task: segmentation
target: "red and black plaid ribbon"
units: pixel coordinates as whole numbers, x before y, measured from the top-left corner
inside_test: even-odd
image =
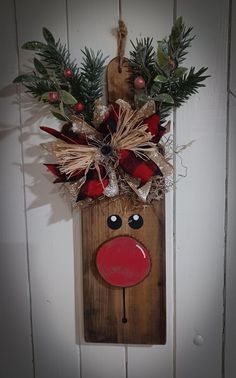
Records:
[[[150,159],[144,159],[136,155],[133,151],[127,150],[119,150],[119,164],[125,173],[141,180],[141,184],[145,184],[151,177],[158,175],[163,176],[162,172],[156,164]],[[100,164],[99,167],[100,174],[99,175],[96,169],[90,169],[86,175],[86,181],[82,186],[78,194],[77,201],[84,199],[87,197],[96,198],[102,195],[105,187],[110,183],[104,167]],[[87,145],[87,139],[85,134],[74,132],[71,123],[66,123],[60,131],[47,127],[41,127],[42,130],[69,144],[74,144]],[[120,109],[118,104],[114,104],[110,109],[109,113],[99,127],[98,131],[102,133],[106,141],[109,145],[109,136],[116,131],[119,113]],[[165,134],[165,128],[160,125],[160,116],[158,114],[154,114],[143,121],[143,123],[148,125],[148,131],[153,135],[152,142],[158,143],[163,135]],[[55,176],[56,176],[55,183],[64,182],[73,182],[85,176],[85,170],[78,171],[74,175],[69,177],[61,173],[59,164],[45,164],[50,172]]]

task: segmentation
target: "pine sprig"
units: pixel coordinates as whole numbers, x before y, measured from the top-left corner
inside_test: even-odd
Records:
[[[176,107],[176,108],[181,106],[194,94],[198,93],[198,88],[206,86],[202,82],[210,76],[204,74],[208,68],[203,67],[196,72],[194,67],[191,67],[188,73],[184,74],[177,82],[172,81],[163,85],[162,90],[167,93],[173,98],[174,103],[172,107],[170,104],[164,102],[160,103],[157,103],[157,109],[160,114],[161,120],[162,124],[169,115],[170,115],[173,106]]]
[[[153,76],[157,74],[156,65],[156,55],[152,45],[153,39],[148,37],[146,38],[136,39],[136,43],[131,42],[134,50],[130,52],[130,56],[131,66],[136,76],[140,75],[144,77],[145,81],[149,84]]]
[[[35,51],[37,56],[41,59],[34,58],[34,65],[35,71],[31,73],[20,75],[13,81],[16,83],[21,83],[37,98],[46,102],[48,101],[48,93],[54,91],[59,94],[59,98],[54,104],[55,108],[60,108],[61,116],[64,117],[74,113],[73,106],[76,101],[81,102],[85,105],[85,109],[82,114],[87,121],[91,123],[93,116],[93,108],[95,100],[102,96],[102,85],[101,81],[105,59],[99,50],[96,55],[93,51],[86,48],[82,52],[84,56],[81,69],[80,70],[75,60],[71,60],[71,56],[69,51],[66,46],[62,44],[59,39],[56,43],[54,36],[48,29],[43,28],[43,35],[46,42],[32,41],[26,42],[22,47],[23,49]],[[64,74],[67,70],[71,71],[69,77]]]
[[[161,123],[163,123],[170,113],[173,107],[178,107],[188,100],[190,96],[198,92],[198,88],[206,86],[202,83],[208,76],[204,75],[207,69],[203,67],[197,71],[193,67],[188,69],[180,65],[185,59],[188,50],[195,36],[192,36],[192,27],[186,27],[180,16],[173,25],[170,36],[158,42],[157,47],[157,53],[152,46],[152,39],[148,38],[137,39],[136,43],[132,43],[133,49],[130,53],[131,59],[131,65],[133,68],[135,77],[140,76],[145,80],[145,89],[136,91],[136,106],[139,107],[150,99],[154,100],[156,104],[156,108],[161,117]]]
[[[186,53],[187,55],[187,50],[191,45],[191,43],[195,37],[196,36],[191,36],[191,33],[193,29],[192,27],[186,28],[185,24],[183,22],[182,17],[179,17],[174,24],[171,31],[168,42],[168,47],[170,58],[177,64],[182,64],[185,59]]]
[[[184,74],[185,75],[181,78],[180,78],[178,82],[174,84],[170,90],[171,95],[174,99],[175,105],[177,107],[179,107],[189,99],[191,95],[195,94],[197,93],[199,88],[206,86],[202,83],[207,77],[208,79],[209,75],[204,75],[204,74],[207,70],[207,68],[203,67],[197,71],[196,72],[194,67],[191,67],[188,73]]]
[[[104,58],[102,53],[100,50],[95,54],[92,50],[85,47],[83,51],[82,50],[83,56],[83,61],[81,65],[81,89],[86,107],[87,120],[91,121],[93,116],[94,105],[95,101],[102,96],[103,83],[102,85],[102,77],[104,70],[104,65],[106,58]]]
[[[38,78],[38,79],[28,84],[24,84],[28,91],[26,91],[32,93],[34,97],[39,98],[44,94],[48,92],[55,91],[56,91],[55,85],[52,81],[42,78]]]
[[[46,45],[39,50],[41,51],[36,54],[41,57],[41,61],[44,62],[47,69],[54,71],[57,77],[61,78],[62,75],[65,68],[69,68],[72,72],[73,73],[73,77],[77,77],[79,73],[79,69],[75,61],[71,61],[70,53],[69,52],[66,46],[62,45],[59,39],[55,44],[56,45],[48,44]]]

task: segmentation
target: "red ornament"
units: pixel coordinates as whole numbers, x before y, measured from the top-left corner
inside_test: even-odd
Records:
[[[141,76],[137,76],[139,77],[136,77],[134,81],[134,85],[136,89],[142,89],[144,88],[146,84],[144,78]]]
[[[80,113],[84,111],[85,107],[85,105],[81,102],[79,102],[75,104],[73,108],[74,108],[75,111]]]
[[[57,102],[59,99],[59,93],[57,92],[49,92],[48,95],[48,101],[52,103]]]
[[[73,73],[71,69],[70,68],[66,68],[64,71],[64,77],[67,78],[71,78],[73,75]]]
[[[100,274],[105,281],[114,286],[123,287],[127,287],[135,285],[143,281],[149,273],[151,268],[151,263],[149,253],[146,248],[133,237],[125,236],[120,236],[109,240],[100,246],[97,254],[96,261],[97,267]]]

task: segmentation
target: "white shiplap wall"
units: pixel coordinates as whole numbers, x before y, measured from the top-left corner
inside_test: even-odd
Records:
[[[193,25],[197,35],[187,61],[188,66],[208,66],[211,77],[204,89],[175,114],[175,144],[180,145],[195,140],[191,148],[184,152],[184,162],[188,167],[188,177],[179,182],[176,191],[167,195],[166,203],[167,309],[167,345],[151,347],[85,344],[81,326],[80,345],[75,344],[75,318],[82,325],[82,312],[75,315],[73,245],[79,248],[81,237],[79,231],[80,213],[72,213],[69,204],[51,183],[41,163],[43,159],[38,145],[47,138],[39,131],[40,124],[56,125],[27,94],[18,94],[10,81],[31,64],[32,54],[18,49],[26,40],[40,40],[42,26],[46,26],[64,42],[68,44],[73,57],[81,60],[80,49],[86,46],[101,50],[112,59],[116,53],[116,40],[113,32],[118,20],[118,0],[88,0],[84,2],[77,0],[51,0],[39,2],[35,0],[2,0],[0,7],[0,43],[2,53],[0,63],[0,120],[1,170],[0,289],[1,306],[0,315],[1,343],[0,378],[200,378],[234,378],[236,374],[236,343],[235,258],[235,219],[236,203],[235,198],[236,178],[234,169],[236,136],[235,126],[236,106],[236,79],[234,67],[236,62],[235,30],[236,6],[228,0],[180,0],[174,1],[122,0],[123,15],[131,39],[141,36],[153,36],[155,41],[168,34],[174,17],[182,14],[187,24]],[[177,158],[177,176],[182,173],[181,164]]]

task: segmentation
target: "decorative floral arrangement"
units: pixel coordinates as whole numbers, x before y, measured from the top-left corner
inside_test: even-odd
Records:
[[[192,28],[186,28],[181,18],[178,18],[172,28],[170,36],[157,43],[157,53],[152,44],[153,40],[149,38],[137,39],[130,54],[129,66],[132,71],[132,76],[129,84],[135,100],[130,104],[121,99],[105,106],[102,102],[103,85],[102,80],[106,60],[100,50],[96,53],[86,47],[83,52],[83,59],[80,69],[75,61],[71,61],[70,54],[66,47],[61,44],[60,39],[56,42],[51,32],[43,27],[44,43],[36,41],[27,42],[23,45],[24,49],[36,51],[38,58],[34,58],[34,71],[17,77],[13,82],[22,84],[39,100],[52,106],[51,114],[64,123],[60,131],[47,127],[40,128],[55,137],[54,141],[42,145],[56,159],[54,164],[44,164],[55,177],[55,183],[63,183],[71,195],[73,205],[83,205],[98,198],[111,197],[127,193],[144,202],[150,202],[162,198],[172,185],[171,175],[174,169],[170,163],[172,156],[169,140],[162,137],[170,130],[170,123],[167,119],[173,108],[181,106],[192,94],[196,93],[208,76],[204,76],[206,68],[202,68],[197,71],[192,66],[189,70],[182,65],[194,37],[191,36]]]

